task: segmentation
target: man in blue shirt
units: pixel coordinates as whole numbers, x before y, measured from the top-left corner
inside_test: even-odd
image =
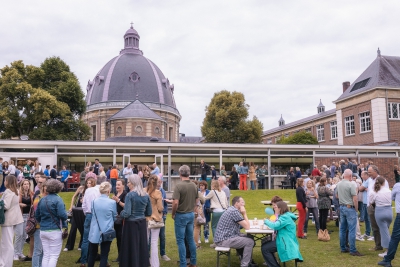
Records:
[[[67,186],[68,178],[70,174],[70,172],[66,169],[66,165],[63,165],[61,172],[60,170],[61,182],[64,183],[64,190],[62,191],[67,191]]]
[[[391,267],[391,261],[393,260],[397,250],[399,242],[400,242],[400,183],[396,183],[393,188],[391,193],[392,199],[395,203],[396,211],[397,215],[395,221],[393,225],[392,235],[389,244],[388,251],[387,249],[387,254],[382,261],[378,262],[378,265],[389,267]]]
[[[152,163],[154,164],[152,165],[154,169],[153,170],[152,172],[151,170],[151,174],[159,175],[160,174],[160,170],[156,163]]]
[[[44,171],[44,175],[48,177],[50,176],[50,165],[46,165],[46,169]]]

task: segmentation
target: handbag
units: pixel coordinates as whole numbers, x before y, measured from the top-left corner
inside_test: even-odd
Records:
[[[92,205],[92,207],[95,217],[97,223],[100,231],[100,243],[103,242],[111,242],[115,237],[116,239],[116,231],[112,228],[104,232],[101,229],[97,219],[96,213],[94,207],[94,200]]]
[[[158,222],[152,219],[148,221],[148,229],[152,229],[161,228],[165,226],[164,223],[165,222]]]
[[[121,225],[123,221],[123,218],[119,215],[117,215],[116,220],[115,219],[114,224],[119,225]]]
[[[56,220],[54,218],[52,213],[48,207],[47,202],[48,201],[45,201],[46,205],[46,207],[51,216],[53,220],[59,228],[61,230],[62,234],[62,239],[66,239],[68,236],[68,229],[66,229],[62,230],[61,223],[61,218],[60,221],[60,225],[58,225]]]
[[[29,215],[27,220],[25,230],[27,235],[29,236],[33,236],[36,230],[36,226],[37,222],[35,217],[34,215],[34,211],[33,204],[30,209]]]
[[[199,225],[204,225],[206,224],[206,220],[205,217],[201,216],[202,215],[198,215],[196,219],[196,223]]]
[[[330,240],[330,236],[327,229],[323,230],[320,229],[318,232],[318,239],[319,241],[323,241],[326,242]]]

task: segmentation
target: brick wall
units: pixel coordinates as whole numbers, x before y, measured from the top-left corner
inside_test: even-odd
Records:
[[[325,141],[321,142],[319,142],[319,144],[324,145],[337,145],[338,143],[337,137],[336,139],[331,139],[331,133],[330,122],[325,122],[324,125],[324,135]],[[314,131],[316,132],[317,131],[316,127],[312,127],[316,129],[313,130],[313,135],[315,135],[317,138],[317,135]]]

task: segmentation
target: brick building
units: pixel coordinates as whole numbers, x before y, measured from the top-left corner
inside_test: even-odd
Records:
[[[286,124],[281,115],[278,127],[263,132],[263,143],[270,144],[275,144],[281,136],[288,136],[299,131],[304,131],[311,132],[318,140],[321,145],[398,145],[400,137],[400,57],[388,56],[381,55],[379,48],[378,50],[377,57],[357,79],[351,85],[350,82],[343,82],[343,93],[334,102],[337,108],[326,111],[321,101],[317,108],[317,114],[297,121]]]

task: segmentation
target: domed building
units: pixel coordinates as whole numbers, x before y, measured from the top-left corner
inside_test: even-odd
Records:
[[[139,48],[140,36],[132,25],[124,35],[124,47],[117,56],[108,61],[95,76],[93,80],[88,82],[86,98],[87,110],[81,119],[91,127],[93,141],[107,141],[140,142],[154,141],[163,142],[179,142],[179,129],[181,116],[174,101],[174,87],[155,64],[150,60],[143,56],[143,52]]]

